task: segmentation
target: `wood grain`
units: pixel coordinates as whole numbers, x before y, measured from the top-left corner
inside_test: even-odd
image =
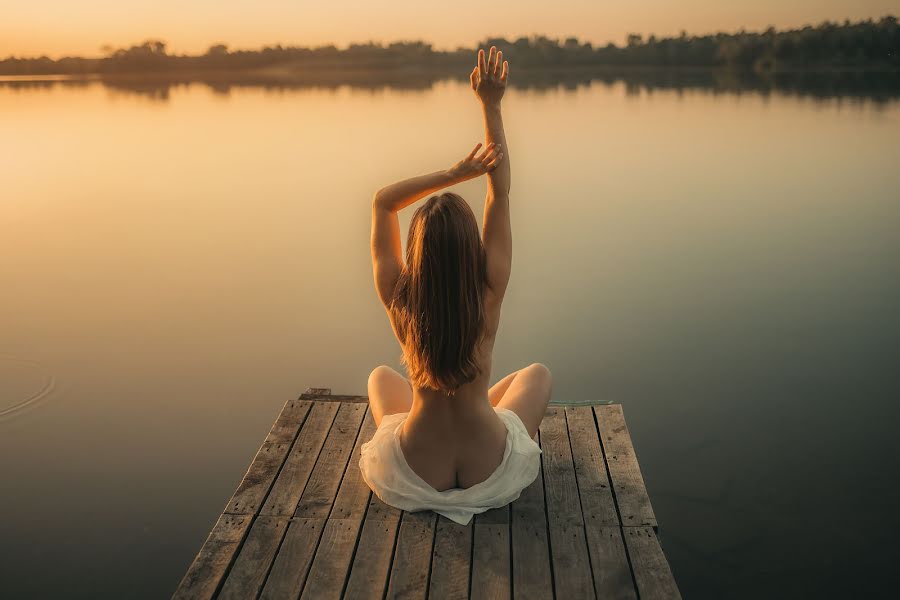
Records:
[[[594,415],[590,407],[566,407],[565,411],[581,505],[590,560],[593,573],[594,589],[598,598],[636,598],[633,579],[619,524],[619,520],[611,490]]]
[[[512,588],[514,598],[542,600],[553,598],[553,581],[549,545],[549,532],[545,502],[543,472],[543,465],[534,482],[524,489],[519,498],[510,505],[511,531]]]
[[[251,524],[251,517],[246,515],[236,515],[222,514],[173,595],[174,600],[207,599],[214,597],[244,538]]]
[[[657,523],[644,482],[624,417],[621,405],[593,406],[597,420],[609,473],[615,493],[615,498],[622,526],[648,526],[657,527]]]
[[[324,403],[314,403],[309,415],[304,423],[276,480],[260,512],[265,515],[274,516],[291,516],[295,510],[339,408],[340,404]]]
[[[564,409],[560,407],[551,407],[540,426],[540,434],[544,472],[544,485],[550,533],[551,556],[556,598],[595,598],[594,587],[578,490],[566,424]]]
[[[464,526],[438,515],[432,558],[429,597],[456,600],[468,598],[470,581],[470,568],[472,560],[473,521]]]
[[[303,590],[302,598],[319,599],[340,598],[345,587],[368,503],[372,494],[359,472],[360,446],[371,438],[375,430],[375,425],[370,412],[367,410],[348,465],[330,515],[325,525],[311,568],[306,585]]]
[[[511,541],[509,505],[490,510],[475,516],[472,564],[471,597],[476,600],[508,600],[511,596]]]
[[[390,599],[425,599],[427,593],[437,514],[431,511],[422,511],[418,512],[403,512],[386,597]]]
[[[633,568],[634,575],[641,600],[680,600],[681,596],[670,567],[664,555],[653,527],[624,527],[626,544]]]
[[[259,594],[288,526],[289,519],[285,517],[258,516],[255,520],[234,564],[226,578],[218,598],[224,600],[254,598]]]
[[[173,598],[300,598],[307,600],[350,598],[420,598],[528,599],[575,598],[676,599],[681,597],[656,533],[656,521],[620,405],[549,407],[540,428],[541,467],[536,478],[512,504],[480,513],[465,527],[429,511],[408,513],[387,505],[369,489],[358,468],[361,449],[377,430],[364,396],[333,395],[329,389],[317,388],[285,404],[238,487],[175,592]]]

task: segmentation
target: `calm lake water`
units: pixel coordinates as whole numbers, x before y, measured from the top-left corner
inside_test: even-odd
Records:
[[[364,393],[367,375],[380,362],[399,368],[399,350],[373,288],[369,253],[370,199],[375,189],[394,180],[450,166],[482,138],[478,108],[464,81],[445,80],[418,86],[314,86],[0,83],[0,443],[0,595],[5,597],[168,598],[199,548],[284,402],[310,387],[332,387],[336,393]],[[900,389],[900,158],[900,93],[838,86],[755,88],[709,80],[647,85],[613,78],[526,86],[508,91],[505,116],[513,174],[514,267],[495,352],[493,380],[534,360],[555,372],[555,401],[611,400],[622,402],[659,521],[661,538],[685,598],[836,597],[885,595],[897,555]],[[481,213],[486,182],[477,180],[455,187]]]

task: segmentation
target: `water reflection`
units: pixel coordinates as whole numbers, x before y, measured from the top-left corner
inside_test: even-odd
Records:
[[[667,551],[685,598],[766,598],[773,589],[793,597],[871,597],[890,572],[900,482],[900,439],[896,435],[900,378],[895,356],[900,342],[900,281],[897,277],[900,111],[892,75],[808,75],[790,79],[711,72],[569,72],[564,75],[534,74],[518,77],[507,107],[510,147],[514,147],[516,260],[494,358],[494,377],[537,360],[552,366],[558,401],[602,399],[623,402]],[[52,373],[53,394],[0,422],[0,469],[5,479],[0,526],[0,573],[5,597],[60,597],[77,588],[84,597],[159,598],[172,593],[285,400],[312,386],[359,394],[374,364],[399,367],[399,349],[372,288],[368,205],[373,190],[391,180],[439,167],[483,134],[467,81],[410,77],[394,83],[360,76],[355,81],[195,78],[156,80],[3,81],[0,86],[0,153],[4,184],[0,212],[0,352],[41,367],[0,360],[0,410],[34,395]],[[483,215],[484,181],[472,180],[456,188]]]
[[[553,70],[537,70],[518,72],[511,88],[542,93],[559,91],[574,92],[597,83],[608,86],[624,83],[626,95],[633,96],[660,91],[694,91],[735,95],[752,94],[764,96],[777,95],[804,97],[819,100],[842,98],[862,100],[879,104],[896,101],[900,96],[900,71],[828,71],[764,72],[704,69],[604,68],[568,68]],[[439,82],[451,80],[466,83],[467,75],[415,71],[335,71],[313,70],[298,74],[265,74],[204,73],[183,75],[98,75],[89,77],[17,78],[0,78],[0,87],[15,90],[40,90],[62,86],[74,88],[92,85],[98,82],[112,91],[141,96],[160,102],[168,101],[174,89],[193,84],[205,85],[215,93],[226,96],[241,88],[260,88],[279,92],[315,89],[335,90],[344,86],[356,89],[375,91],[386,89],[418,91],[429,90]]]

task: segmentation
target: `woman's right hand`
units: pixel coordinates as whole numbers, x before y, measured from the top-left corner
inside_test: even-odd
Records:
[[[505,92],[509,68],[508,61],[502,60],[502,52],[497,50],[495,46],[491,46],[487,60],[485,60],[485,53],[483,49],[479,49],[478,53],[477,64],[470,75],[471,87],[483,104],[499,104]]]
[[[497,168],[503,157],[499,144],[491,143],[477,156],[475,156],[482,144],[478,143],[472,151],[467,156],[452,167],[448,171],[452,180],[460,182],[475,178],[492,171]]]

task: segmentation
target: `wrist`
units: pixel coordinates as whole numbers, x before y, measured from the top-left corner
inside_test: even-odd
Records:
[[[496,101],[486,102],[482,102],[482,107],[483,111],[488,112],[492,112],[494,111],[499,112],[501,109],[501,104],[500,99]]]
[[[447,186],[462,182],[466,179],[460,172],[453,167],[452,167],[445,170],[444,175],[447,181]]]

